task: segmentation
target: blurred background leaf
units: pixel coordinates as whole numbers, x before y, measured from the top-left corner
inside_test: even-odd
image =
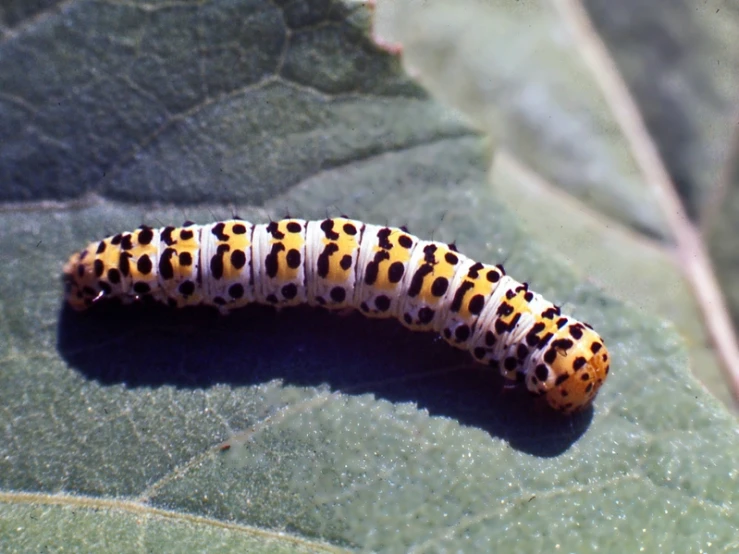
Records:
[[[507,2],[402,0],[379,4],[376,32],[382,41],[403,43],[405,64],[435,96],[459,107],[475,125],[492,135],[498,148],[491,181],[502,197],[537,239],[562,252],[599,286],[645,313],[656,313],[672,321],[686,340],[694,373],[733,411],[737,405],[730,388],[739,391],[739,354],[734,333],[711,273],[711,265],[696,230],[709,230],[718,218],[713,215],[726,194],[726,164],[737,112],[739,89],[739,52],[733,46],[739,37],[739,11],[734,3],[724,1],[651,3],[560,0]],[[725,253],[717,274],[730,300],[735,296],[737,272],[731,267],[733,233],[718,232],[711,251]]]
[[[370,40],[371,9],[359,2],[220,0],[204,3],[73,1],[69,2],[0,2],[0,280],[0,546],[7,550],[323,551],[546,551],[691,551],[736,548],[739,435],[735,418],[689,374],[692,369],[730,403],[693,291],[669,252],[678,247],[660,196],[632,155],[633,143],[591,67],[572,5],[531,2],[380,2],[374,32],[389,46],[400,41],[409,74],[466,116],[434,101],[401,69],[399,57],[380,51]],[[342,212],[371,222],[407,225],[418,235],[457,243],[464,252],[485,262],[504,262],[509,272],[601,330],[614,356],[613,373],[591,411],[571,419],[556,418],[429,335],[406,333],[399,324],[301,309],[276,313],[255,306],[225,319],[203,310],[107,306],[81,315],[63,309],[58,278],[65,257],[88,241],[144,223],[161,226],[189,219],[202,223],[237,214],[258,223],[287,213],[312,219]],[[669,36],[701,42],[677,77],[701,83],[719,99],[682,118],[715,126],[709,142],[682,123],[673,173],[711,185],[710,172],[720,174],[718,152],[732,101],[698,64],[706,55],[733,56],[729,34],[710,33],[710,20],[685,9],[679,22],[697,30]],[[654,33],[648,26],[638,55],[654,51],[648,71],[624,68],[635,55],[618,47],[634,20],[588,5],[627,80],[669,68],[668,49],[646,42]],[[645,117],[658,144],[670,137],[670,113]],[[687,212],[696,219],[714,196],[695,192]],[[637,98],[645,115],[652,95],[647,86]],[[661,12],[638,22],[675,24]]]

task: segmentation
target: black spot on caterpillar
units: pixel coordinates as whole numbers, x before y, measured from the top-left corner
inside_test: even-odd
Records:
[[[126,303],[148,298],[176,307],[211,304],[224,313],[252,302],[286,307],[304,303],[334,310],[355,308],[369,317],[395,317],[411,330],[434,330],[455,347],[468,350],[477,361],[497,369],[506,379],[524,383],[532,394],[543,397],[555,409],[569,414],[590,404],[609,373],[609,354],[601,338],[590,326],[560,313],[560,309],[506,274],[502,267],[478,263],[457,252],[453,245],[421,240],[400,228],[382,227],[342,218],[313,221],[290,219],[258,225],[236,220],[176,228],[154,229],[146,226],[93,243],[71,257],[63,269],[66,301],[79,311],[104,298],[119,298]]]

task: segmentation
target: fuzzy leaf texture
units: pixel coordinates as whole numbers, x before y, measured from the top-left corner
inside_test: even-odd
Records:
[[[642,272],[659,271],[666,280],[676,271],[668,262],[645,261],[640,251],[614,247],[613,285],[593,278],[587,258],[608,264],[586,228],[549,227],[542,239],[533,218],[520,217],[504,182],[521,191],[521,172],[488,171],[502,124],[471,122],[427,93],[401,66],[399,59],[373,44],[370,8],[358,2],[260,0],[0,2],[0,476],[0,551],[233,552],[496,552],[676,552],[727,551],[738,548],[739,434],[735,417],[692,376],[686,343],[659,311],[613,299]],[[501,378],[429,335],[406,332],[399,323],[305,309],[247,308],[226,318],[207,311],[117,307],[77,315],[64,308],[59,276],[66,257],[89,241],[145,224],[157,226],[230,218],[234,213],[256,223],[286,215],[315,219],[343,213],[368,222],[407,225],[417,236],[455,242],[463,253],[487,263],[505,263],[507,272],[595,327],[606,340],[615,362],[593,410],[567,420],[535,407],[528,395],[504,388]],[[537,163],[530,167],[574,195],[590,195],[599,232],[611,221],[653,237],[666,234],[658,210],[641,189],[619,134],[605,133],[610,116],[592,92],[590,120],[570,119],[583,149],[559,148],[551,166],[550,140],[567,121],[560,111],[546,119],[545,104],[558,102],[535,79],[527,97],[508,97],[509,115],[528,110],[543,132],[524,129],[515,139]],[[495,21],[525,49],[544,33],[545,23],[522,25],[520,15],[548,13],[536,2],[497,2]],[[424,82],[450,78],[442,56],[426,67],[403,33]],[[576,173],[599,148],[617,154],[605,180],[597,167]],[[495,70],[525,81],[533,68],[513,63]],[[565,212],[572,200],[564,195],[549,201],[547,214]],[[554,65],[547,71],[566,82],[573,73]],[[588,99],[586,79],[574,82]]]

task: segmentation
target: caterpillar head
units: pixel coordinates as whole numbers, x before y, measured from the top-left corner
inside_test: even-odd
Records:
[[[609,373],[609,354],[601,337],[586,324],[571,320],[567,325],[557,331],[555,335],[539,354],[537,362],[533,366],[533,370],[528,373],[526,379],[527,388],[535,394],[544,396],[549,405],[556,410],[565,413],[572,413],[587,407],[593,400]]]
[[[92,244],[87,248],[71,256],[63,268],[63,279],[65,294],[65,299],[74,310],[81,311],[90,306],[102,293],[99,287],[98,280],[95,276],[93,265],[95,257],[93,254],[96,244]]]

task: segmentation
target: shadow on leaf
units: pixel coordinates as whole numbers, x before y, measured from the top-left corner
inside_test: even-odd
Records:
[[[221,383],[236,386],[248,386],[279,379],[290,385],[315,387],[324,384],[348,394],[371,393],[392,402],[412,402],[432,415],[453,418],[461,424],[476,427],[508,442],[513,448],[542,457],[560,455],[584,433],[592,418],[592,409],[568,418],[558,415],[520,388],[506,388],[503,377],[485,367],[474,363],[466,352],[455,350],[433,333],[412,333],[394,320],[371,320],[356,313],[343,316],[305,307],[285,309],[279,313],[269,306],[249,306],[224,317],[207,307],[176,310],[157,305],[124,306],[110,301],[79,314],[65,306],[59,320],[58,349],[65,360],[84,375],[105,384],[124,383],[131,388],[171,385],[183,388],[204,388]]]

